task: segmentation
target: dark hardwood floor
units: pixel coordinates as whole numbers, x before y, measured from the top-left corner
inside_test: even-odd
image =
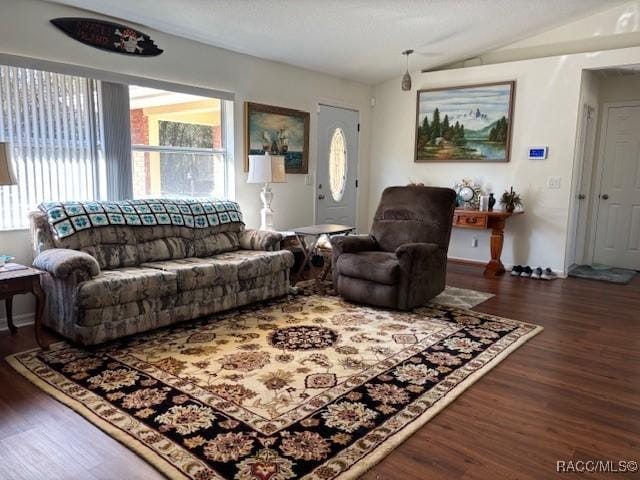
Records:
[[[368,480],[415,479],[469,479],[640,478],[640,473],[594,474],[556,474],[556,461],[595,459],[640,461],[640,276],[625,287],[586,280],[572,279],[545,282],[504,276],[497,279],[484,279],[478,267],[451,264],[447,283],[451,285],[495,293],[495,297],[476,308],[480,311],[542,325],[546,330],[514,352],[363,477]],[[163,478],[152,467],[78,415],[33,386],[2,360],[0,364],[0,479],[146,479]],[[35,346],[32,328],[24,327],[14,336],[0,331],[0,353],[1,357]]]

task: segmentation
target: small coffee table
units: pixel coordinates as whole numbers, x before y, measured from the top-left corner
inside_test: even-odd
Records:
[[[350,226],[335,224],[320,224],[297,228],[292,230],[304,252],[304,259],[300,267],[294,277],[294,283],[298,281],[302,273],[308,264],[320,238],[324,235],[331,236],[343,234],[349,235],[355,228]],[[304,237],[313,237],[312,243],[308,244]],[[322,272],[322,279],[327,275],[328,267]]]
[[[13,295],[32,293],[36,298],[35,334],[38,345],[44,349],[48,349],[48,345],[44,342],[42,334],[42,320],[46,298],[40,283],[40,277],[44,272],[33,268],[12,263],[8,263],[5,267],[0,268],[0,299],[5,301],[8,328],[13,335],[17,330],[13,322],[12,309],[12,305]]]

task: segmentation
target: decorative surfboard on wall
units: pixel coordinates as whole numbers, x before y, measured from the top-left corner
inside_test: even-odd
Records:
[[[84,18],[66,17],[53,19],[50,22],[70,37],[84,44],[107,51],[129,55],[140,56],[158,56],[164,51],[158,47],[149,36],[128,26],[91,18]]]

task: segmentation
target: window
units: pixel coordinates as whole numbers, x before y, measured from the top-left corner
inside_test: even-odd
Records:
[[[337,202],[341,201],[344,194],[346,183],[346,176],[347,158],[345,134],[341,128],[336,128],[332,136],[329,152],[329,173],[330,189],[333,200]]]
[[[103,162],[102,135],[98,116],[99,106],[98,82],[84,78],[8,66],[0,66],[0,141],[9,142],[19,185],[0,187],[0,229],[16,229],[28,227],[28,212],[44,200],[86,200],[100,198]]]
[[[224,126],[232,121],[232,101],[97,80],[81,77],[8,66],[0,66],[0,142],[9,142],[19,184],[14,186],[0,186],[0,230],[29,228],[28,213],[43,201],[110,199],[115,200],[136,197],[180,195],[230,197],[232,170],[228,164],[232,157],[225,149],[225,132],[232,133]]]
[[[178,195],[227,197],[226,154],[223,143],[223,122],[224,102],[218,99],[190,95],[144,87],[130,86],[130,107],[133,172],[133,192],[135,197]]]

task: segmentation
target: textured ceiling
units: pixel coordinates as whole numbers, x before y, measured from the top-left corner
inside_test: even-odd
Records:
[[[176,35],[231,50],[302,67],[370,84],[374,84],[401,74],[406,66],[401,50],[412,48],[417,51],[411,58],[411,69],[432,68],[468,58],[614,5],[621,2],[614,0],[109,0],[50,0],[123,19]]]

